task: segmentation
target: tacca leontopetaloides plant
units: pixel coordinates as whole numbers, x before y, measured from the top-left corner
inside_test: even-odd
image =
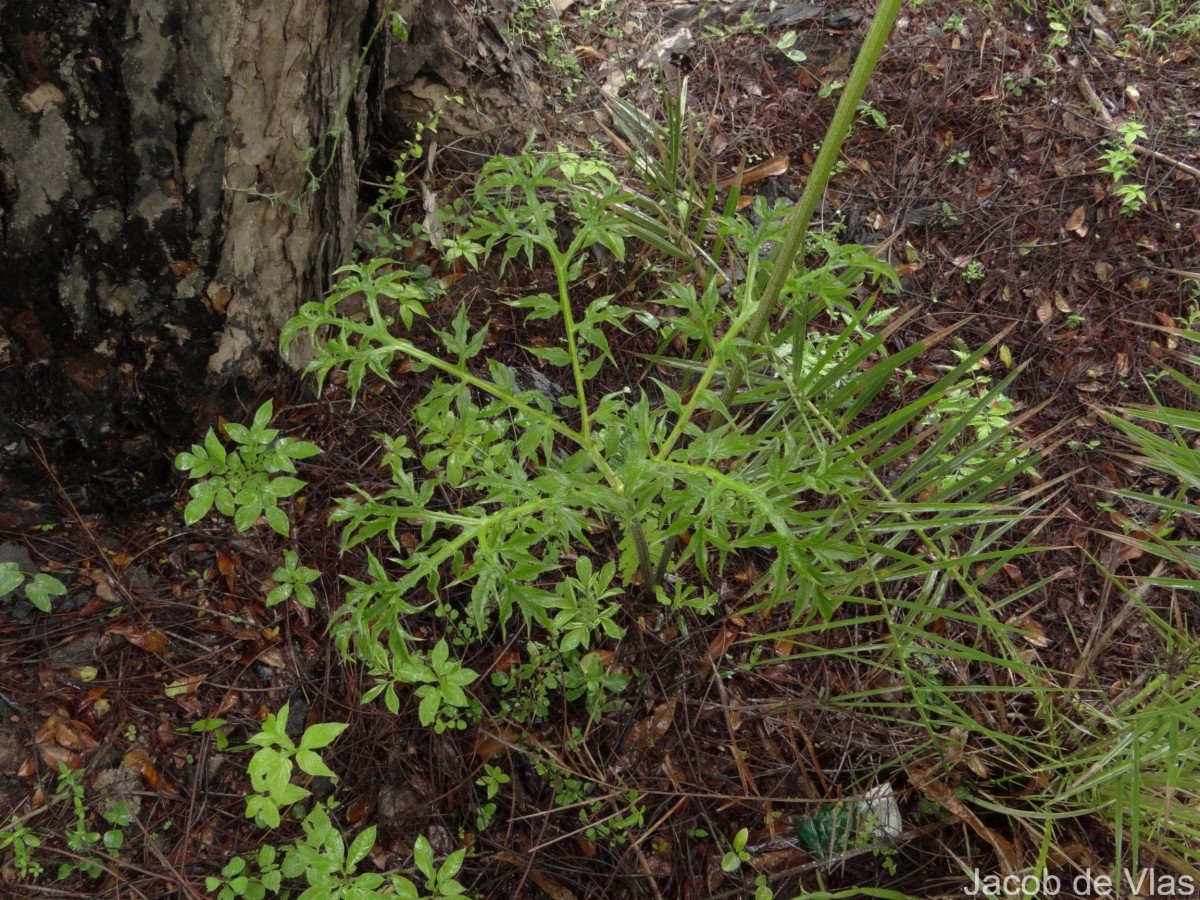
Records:
[[[964,416],[922,428],[917,424],[978,363],[986,347],[962,360],[913,402],[864,428],[853,425],[922,347],[888,355],[878,325],[891,314],[855,298],[871,278],[891,279],[891,270],[862,248],[817,239],[807,249],[825,261],[811,270],[798,263],[811,216],[896,10],[886,2],[877,14],[805,193],[795,209],[757,207],[757,223],[695,189],[658,203],[626,186],[608,164],[565,151],[496,158],[487,163],[474,189],[469,227],[444,248],[473,265],[498,255],[501,272],[549,261],[554,285],[511,301],[527,320],[552,320],[562,337],[557,344],[524,348],[567,387],[561,395],[482,355],[487,333],[460,307],[445,329],[430,329],[441,350],[397,332],[427,312],[398,266],[386,261],[352,267],[324,302],[307,304],[283,331],[285,345],[306,332],[317,351],[308,369],[321,380],[341,368],[355,396],[370,373],[387,382],[398,358],[430,376],[428,391],[413,410],[415,446],[403,434],[379,435],[393,487],[340,501],[330,520],[342,526],[344,548],[384,536],[396,554],[384,561],[368,551],[366,579],[354,580],[332,628],[340,652],[365,661],[378,683],[366,694],[398,710],[397,684],[421,684],[421,720],[437,728],[462,727],[478,710],[465,691],[475,678],[448,650],[517,621],[576,671],[599,640],[623,636],[620,597],[635,583],[668,608],[709,611],[718,603],[711,579],[733,554],[748,554],[763,566],[757,590],[771,608],[785,604],[791,617],[828,616],[864,582],[910,575],[913,524],[925,520],[923,554],[949,554],[949,534],[964,527],[983,529],[1001,517],[979,500],[998,484],[1022,450],[955,480],[955,466],[984,454],[999,436],[964,447],[973,412],[983,411],[1008,382],[999,382]],[[622,262],[636,240],[675,260],[704,259],[701,279],[673,281],[653,299],[676,314],[658,317],[605,295],[581,305],[571,291],[593,259]],[[614,361],[608,337],[635,322],[663,332],[663,347],[685,345],[686,351],[657,361],[680,372],[682,381],[654,380],[654,394],[594,389],[601,367]],[[405,619],[424,610],[444,619],[444,633],[430,654],[409,632]],[[810,323],[834,309],[846,324],[833,341],[806,341]],[[614,529],[616,556],[608,560],[597,533]]]

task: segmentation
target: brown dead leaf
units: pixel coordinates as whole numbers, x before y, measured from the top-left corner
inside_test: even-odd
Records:
[[[717,187],[719,191],[727,191],[736,184],[741,189],[758,181],[786,173],[790,165],[790,159],[785,155],[777,155],[763,162],[718,180]]]
[[[200,684],[205,681],[206,676],[202,674],[187,677],[173,681],[167,684],[164,689],[165,693],[168,698],[176,698],[191,694],[195,694]]]
[[[1065,230],[1074,232],[1081,237],[1085,237],[1088,230],[1084,223],[1086,212],[1086,208],[1081,205],[1074,210],[1067,220],[1064,225]]]
[[[1041,624],[1037,620],[1017,616],[1009,619],[1006,624],[1017,628],[1028,643],[1037,648],[1047,648],[1051,642],[1047,637]]]
[[[493,859],[510,865],[527,873],[529,879],[533,882],[553,900],[576,900],[576,895],[563,885],[546,875],[530,863],[530,861],[510,851],[501,851],[493,856]]]
[[[38,747],[39,755],[44,765],[54,771],[58,771],[61,764],[65,765],[68,770],[75,771],[82,767],[82,761],[79,754],[55,744],[47,744]]]
[[[225,579],[226,585],[231,593],[235,593],[235,576],[237,565],[235,561],[218,549],[216,553],[218,571]]]
[[[1021,871],[1021,862],[1015,847],[1010,841],[983,823],[973,811],[960,800],[949,786],[936,778],[927,770],[910,765],[906,770],[912,782],[925,797],[965,823],[983,840],[995,850],[1003,876],[1013,875]]]
[[[968,769],[974,774],[981,779],[986,779],[990,777],[989,771],[983,759],[977,753],[971,753],[966,756],[964,761]]]
[[[167,646],[167,636],[162,632],[155,629],[149,629],[132,624],[128,625],[115,625],[106,629],[105,634],[114,634],[122,636],[132,645],[150,653],[161,653]]]
[[[120,599],[118,594],[110,582],[106,577],[100,576],[94,582],[96,596],[102,600],[109,603],[117,603]]]
[[[710,641],[704,659],[709,666],[715,666],[725,655],[740,634],[740,630],[728,619],[714,638]]]
[[[1041,324],[1046,324],[1053,316],[1053,310],[1051,298],[1047,294],[1039,299],[1036,311],[1037,317]]]
[[[99,745],[96,739],[91,736],[90,731],[83,724],[73,720],[67,720],[57,716],[51,716],[48,722],[53,722],[52,738],[55,743],[68,750],[83,752],[94,749]]]
[[[256,656],[256,661],[267,665],[273,668],[283,670],[289,667],[287,658],[281,646],[271,646]]]
[[[643,750],[653,746],[670,728],[673,722],[678,698],[674,697],[656,706],[651,715],[637,722],[629,731],[622,744],[622,751]]]
[[[345,818],[352,824],[357,824],[366,820],[374,811],[377,805],[378,798],[374,794],[368,793],[360,796],[345,806]]]
[[[501,726],[494,731],[482,731],[476,739],[474,750],[475,755],[482,761],[486,762],[518,742],[520,735],[516,730],[506,726]]]
[[[142,750],[130,750],[123,755],[122,765],[140,775],[149,789],[155,792],[178,796],[178,792],[161,776],[149,755]]]

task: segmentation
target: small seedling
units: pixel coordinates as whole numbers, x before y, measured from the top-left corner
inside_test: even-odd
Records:
[[[67,587],[56,577],[42,573],[38,573],[30,577],[20,570],[18,563],[14,562],[0,563],[0,596],[7,594],[24,585],[24,592],[27,600],[40,611],[48,614],[52,609],[51,597],[66,595]]]
[[[295,476],[295,461],[319,454],[321,449],[308,442],[280,436],[278,430],[268,427],[272,416],[272,401],[268,400],[256,412],[250,427],[228,422],[224,428],[226,434],[239,448],[232,451],[227,450],[213,429],[209,430],[203,442],[176,456],[175,467],[198,481],[188,490],[192,500],[184,508],[184,520],[189,525],[195,524],[215,507],[221,514],[232,517],[239,533],[249,530],[262,514],[273,531],[288,536],[290,526],[287,516],[277,503],[297,493],[306,484]]]

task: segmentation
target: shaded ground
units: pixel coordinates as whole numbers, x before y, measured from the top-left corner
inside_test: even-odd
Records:
[[[921,786],[892,767],[906,826],[895,855],[868,848],[841,854],[832,866],[789,844],[796,814],[904,755],[908,733],[822,706],[821,696],[854,689],[852,668],[792,661],[720,678],[756,652],[746,639],[771,623],[737,614],[753,576],[732,566],[723,593],[729,616],[691,621],[687,632],[655,622],[651,610],[631,610],[615,667],[641,676],[625,707],[593,723],[572,707],[535,724],[498,720],[442,737],[419,726],[412,703],[397,716],[357,702],[366,686],[339,660],[322,631],[357,557],[339,558],[335,532],[322,525],[344,485],[379,478],[371,433],[399,426],[423,381],[403,372],[396,387],[373,388],[353,409],[336,382],[318,404],[294,385],[277,389],[277,426],[326,450],[304,473],[310,485],[293,511],[296,544],[322,573],[317,611],[264,606],[267,581],[288,543],[262,526],[244,535],[208,522],[186,530],[175,510],[117,526],[71,516],[43,534],[5,536],[31,546],[38,565],[71,572],[71,595],[48,617],[10,600],[0,614],[0,813],[22,815],[46,802],[58,763],[82,768],[92,808],[123,798],[136,814],[119,861],[90,883],[71,878],[51,888],[17,883],[5,856],[6,896],[200,897],[205,876],[262,839],[243,817],[246,754],[220,752],[214,734],[180,733],[202,718],[225,718],[234,745],[288,700],[296,727],[316,721],[350,721],[332,759],[348,832],[378,823],[377,865],[402,866],[420,833],[443,855],[466,843],[473,851],[463,882],[483,897],[739,897],[753,894],[752,882],[719,870],[727,835],[748,826],[757,869],[774,874],[777,894],[872,883],[923,897],[960,895],[964,867],[995,872],[994,849],[958,819],[924,809]],[[1172,347],[1158,327],[1192,322],[1200,260],[1200,185],[1195,176],[1200,83],[1195,43],[1129,44],[1120,17],[1073,26],[1059,47],[1047,22],[926,3],[904,14],[867,96],[881,120],[859,119],[820,216],[851,241],[885,246],[904,276],[900,307],[918,312],[893,339],[899,347],[954,323],[967,350],[997,341],[988,363],[997,372],[1026,365],[1010,392],[1030,414],[1024,430],[1056,439],[1038,472],[1047,482],[1062,477],[1040,540],[1054,549],[1007,576],[1014,584],[1059,576],[1020,608],[1044,664],[1114,692],[1169,660],[1150,632],[1131,619],[1096,645],[1118,609],[1090,558],[1131,579],[1151,566],[1101,533],[1120,519],[1108,492],[1117,487],[1155,488],[1096,414],[1097,407],[1182,401],[1164,381],[1148,386]],[[526,36],[532,51],[575,48],[582,70],[541,64],[561,93],[545,144],[607,142],[596,87],[629,68],[642,80],[624,94],[655,114],[661,107],[636,59],[681,20],[702,40],[668,65],[668,79],[684,75],[718,175],[733,173],[742,159],[788,158],[788,171],[769,180],[770,190],[796,198],[836,99],[819,90],[846,75],[861,26],[794,25],[808,60],[801,69],[773,46],[784,26],[758,34],[737,15],[701,23],[653,1],[593,16],[571,7],[560,35]],[[1132,116],[1150,133],[1133,174],[1149,195],[1142,211],[1124,217],[1100,158],[1117,125]],[[494,356],[517,362],[525,336],[506,326],[499,303],[507,286],[482,276],[458,286],[478,323],[495,311]],[[1083,818],[1065,825],[1057,849],[1080,865],[1112,859],[1112,836]],[[483,764],[500,765],[512,778],[489,829],[476,828]],[[429,186],[444,195],[471,177],[447,154]],[[73,823],[71,805],[58,801],[30,821],[60,835]],[[988,820],[1031,864],[1036,840],[998,816]],[[510,647],[499,643],[471,664],[483,673],[510,665]],[[627,346],[629,369],[610,377],[635,384],[644,374],[636,335]],[[520,747],[537,747],[561,769],[557,781],[535,770]],[[1187,619],[1192,599],[1151,595],[1147,602]],[[63,841],[46,840],[48,866],[73,857]],[[641,819],[618,828],[637,802]]]

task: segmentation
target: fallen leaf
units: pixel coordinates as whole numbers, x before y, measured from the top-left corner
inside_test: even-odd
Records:
[[[1033,619],[1021,617],[1013,617],[1008,620],[1006,624],[1017,628],[1025,639],[1032,645],[1038,648],[1049,647],[1050,641],[1047,637],[1041,624]]]
[[[60,766],[66,766],[67,770],[75,771],[82,767],[82,761],[79,754],[55,744],[47,744],[38,747],[39,755],[44,765],[54,771],[58,771]]]
[[[727,620],[714,638],[710,641],[704,658],[709,667],[716,665],[725,655],[740,634],[740,630]]]
[[[51,717],[57,720],[53,733],[53,740],[60,746],[66,749],[81,752],[94,749],[98,746],[98,742],[91,735],[82,724],[71,720],[64,720],[57,717]]]
[[[256,657],[256,661],[267,665],[277,669],[288,669],[288,662],[282,648],[278,646],[274,646],[266,649]]]
[[[482,731],[477,738],[474,747],[474,753],[480,760],[485,762],[518,743],[520,736],[517,731],[507,726],[501,726],[495,732],[487,731]]]
[[[673,722],[677,699],[674,697],[656,706],[651,715],[642,719],[630,729],[622,743],[622,752],[645,749],[653,746],[670,728]]]
[[[1021,869],[1020,860],[1013,844],[1007,839],[983,823],[974,812],[963,803],[949,786],[936,778],[928,771],[911,765],[905,769],[913,783],[926,798],[965,823],[983,840],[995,850],[1003,875],[1007,876],[1017,874]]]
[[[1064,226],[1067,231],[1075,232],[1078,236],[1083,237],[1087,235],[1087,229],[1084,223],[1086,210],[1084,206],[1078,206],[1068,218]]]
[[[143,629],[133,625],[117,625],[107,628],[105,634],[116,634],[122,636],[131,644],[150,653],[161,653],[166,647],[168,642],[165,634],[155,629]]]
[[[1041,324],[1046,324],[1053,316],[1053,310],[1051,298],[1048,296],[1043,296],[1039,301],[1036,311],[1037,317]]]
[[[235,578],[236,564],[234,560],[218,549],[216,554],[218,569],[219,573],[225,578],[227,587],[231,593],[235,593]]]
[[[780,175],[786,173],[790,165],[790,161],[787,155],[777,155],[763,162],[718,180],[717,187],[719,191],[727,191],[736,184],[741,188],[766,178]]]
[[[570,890],[542,872],[529,861],[510,851],[502,851],[492,856],[494,860],[508,864],[526,873],[531,880],[553,900],[576,900],[576,895]]]
[[[178,796],[178,792],[167,782],[161,776],[150,757],[146,752],[139,750],[131,750],[124,754],[122,761],[122,766],[139,774],[143,779],[146,785],[151,791]]]
[[[201,683],[206,679],[206,675],[196,675],[181,679],[171,682],[164,687],[165,695],[169,698],[175,698],[190,694],[194,694]]]

